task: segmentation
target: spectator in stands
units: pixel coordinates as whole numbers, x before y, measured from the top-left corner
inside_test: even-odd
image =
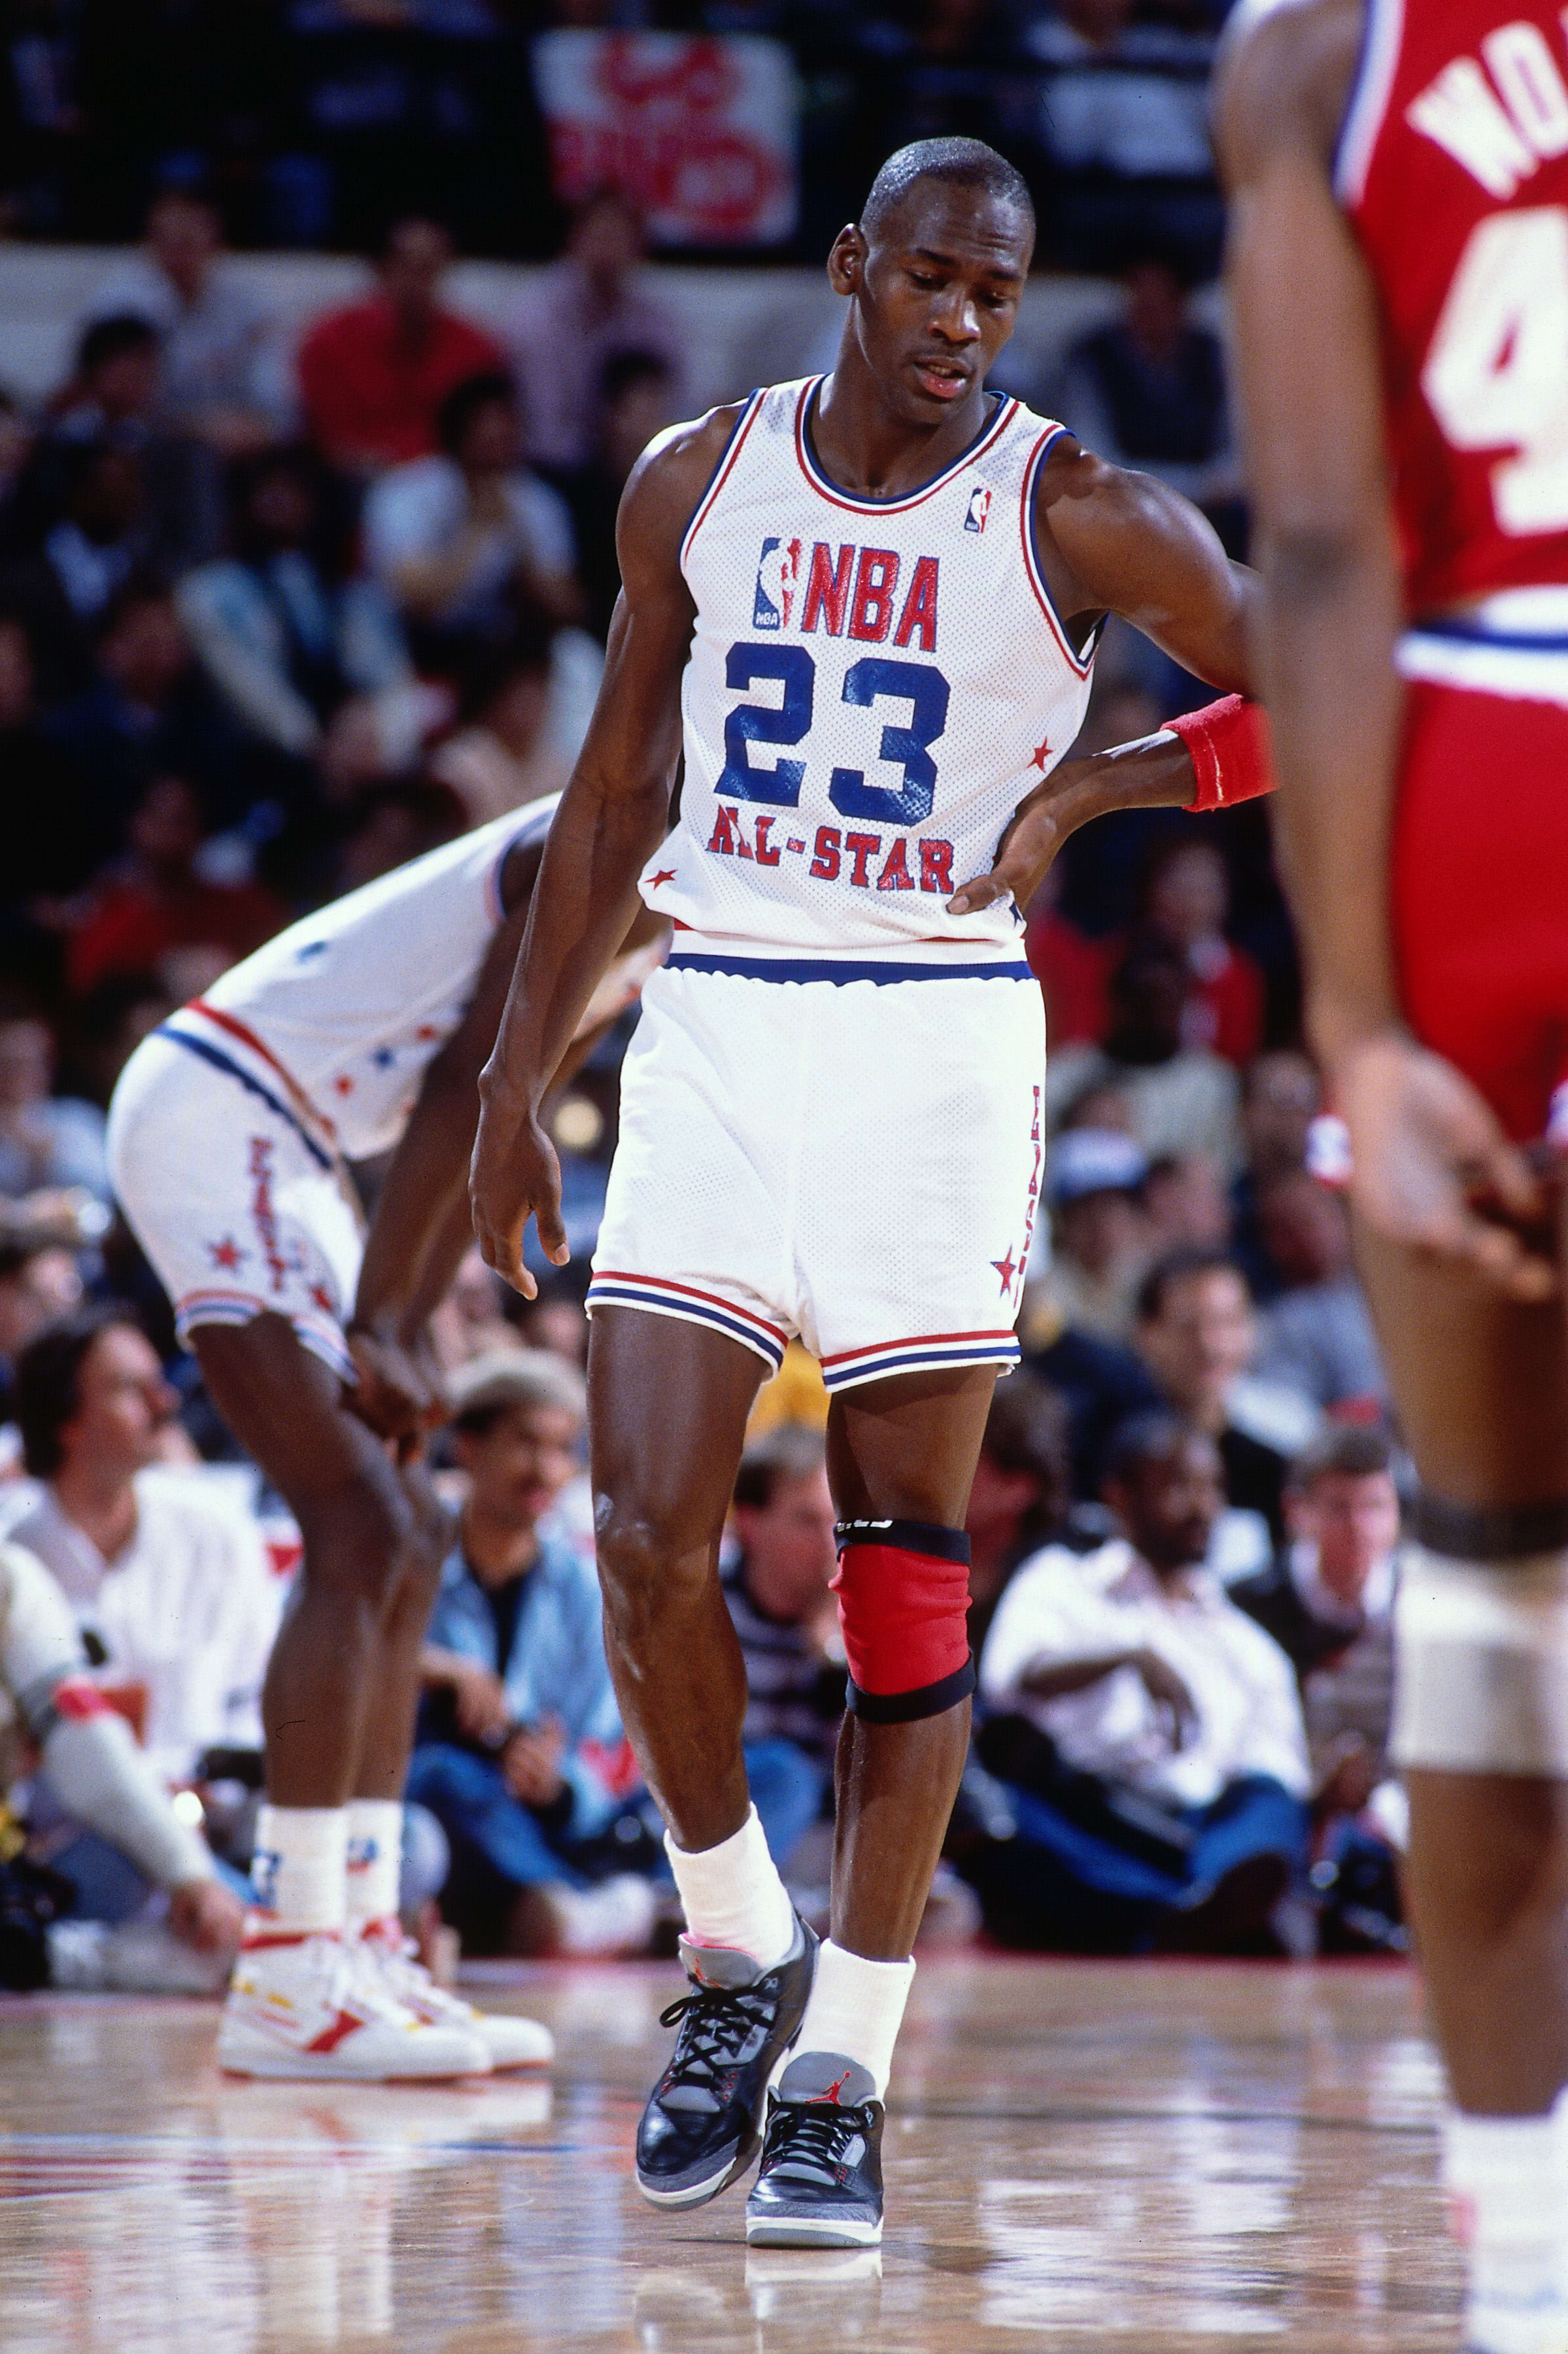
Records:
[[[1186,272],[1168,255],[1143,253],[1123,275],[1128,297],[1120,316],[1072,345],[1053,408],[1087,447],[1110,462],[1152,474],[1212,513],[1231,509],[1240,494],[1240,473],[1232,440],[1223,352],[1217,337],[1191,323]]]
[[[1185,957],[1192,977],[1192,989],[1184,1011],[1183,1041],[1189,1046],[1210,1049],[1234,1066],[1245,1066],[1255,1055],[1261,1040],[1264,1013],[1264,979],[1255,961],[1224,937],[1229,907],[1229,879],[1223,856],[1210,840],[1176,838],[1160,846],[1150,864],[1143,892],[1143,922],[1150,933],[1171,944]]]
[[[1202,1154],[1165,1155],[1151,1162],[1143,1190],[1143,1203],[1156,1254],[1177,1247],[1229,1248],[1233,1219],[1232,1204],[1222,1173],[1211,1155]]]
[[[1232,1182],[1235,1249],[1259,1301],[1266,1301],[1282,1288],[1283,1274],[1268,1256],[1257,1218],[1257,1188],[1269,1178],[1298,1170],[1305,1166],[1310,1124],[1320,1108],[1320,1089],[1316,1071],[1308,1057],[1298,1050],[1281,1049],[1263,1054],[1248,1066],[1243,1076],[1241,1111],[1245,1165]]]
[[[1021,1563],[1066,1529],[1070,1508],[1067,1414],[1063,1400],[1047,1384],[1022,1367],[994,1389],[965,1519],[970,1551],[969,1630],[970,1649],[977,1660],[1006,1585]]]
[[[43,1229],[0,1228],[0,1397],[9,1404],[16,1363],[22,1350],[47,1326],[81,1304],[83,1283],[73,1254]]]
[[[112,976],[83,994],[72,1009],[72,1067],[86,1099],[107,1109],[115,1084],[134,1049],[180,1002],[157,975],[143,972]]]
[[[427,1328],[432,1354],[443,1375],[453,1373],[472,1361],[526,1345],[504,1316],[504,1301],[510,1295],[501,1278],[484,1263],[476,1245],[465,1254],[443,1299],[432,1313]]]
[[[1110,1025],[1101,1045],[1073,1045],[1053,1056],[1047,1071],[1046,1104],[1054,1129],[1066,1105],[1091,1085],[1113,1084],[1124,1092],[1131,1107],[1134,1132],[1148,1155],[1207,1151],[1229,1172],[1238,1155],[1237,1081],[1229,1065],[1210,1050],[1184,1042],[1188,1010],[1192,995],[1192,974],[1182,951],[1155,936],[1135,939],[1112,974],[1109,985]]]
[[[608,187],[588,197],[573,218],[562,255],[529,289],[508,322],[506,334],[523,409],[526,451],[532,463],[553,470],[579,468],[590,462],[605,422],[606,365],[614,355],[635,352],[662,361],[667,372],[663,398],[671,413],[680,412],[682,349],[675,323],[662,303],[640,281],[642,226],[623,194]]]
[[[582,465],[562,471],[556,478],[570,507],[585,605],[585,624],[601,642],[605,640],[621,584],[615,534],[620,498],[634,464],[653,437],[673,420],[675,380],[669,360],[661,353],[635,349],[614,352],[605,362],[599,388],[599,426],[591,451]]]
[[[143,465],[139,452],[101,438],[69,445],[60,453],[58,517],[47,525],[37,548],[9,550],[3,583],[7,603],[26,618],[32,637],[40,696],[48,706],[84,687],[90,674],[92,639],[118,595],[146,563],[153,546]]]
[[[1138,1417],[1118,1437],[1104,1491],[1124,1533],[1088,1558],[1052,1546],[1019,1570],[1005,1592],[987,1640],[980,1674],[986,1706],[1001,1717],[981,1734],[981,1759],[1007,1780],[1018,1830],[969,1861],[991,1928],[1012,1943],[1094,1950],[1273,1951],[1269,1916],[1306,1860],[1308,1758],[1296,1683],[1285,1654],[1225,1595],[1203,1565],[1223,1498],[1220,1455],[1209,1435],[1168,1413]]]
[[[64,896],[86,878],[92,863],[80,793],[73,768],[39,724],[30,631],[23,617],[0,610],[0,774],[6,787],[5,865],[0,904],[11,911],[5,925],[36,929],[32,903],[41,896]]]
[[[1272,1174],[1256,1190],[1259,1228],[1268,1257],[1283,1277],[1284,1288],[1259,1312],[1260,1341],[1255,1368],[1261,1378],[1308,1397],[1322,1407],[1378,1416],[1388,1402],[1387,1383],[1366,1301],[1353,1269],[1349,1216],[1343,1197],[1303,1169]]]
[[[1114,954],[1105,941],[1092,939],[1058,911],[1065,870],[1060,861],[1053,864],[1029,907],[1025,935],[1025,952],[1045,998],[1049,1050],[1054,1055],[1073,1043],[1097,1042],[1103,1036],[1107,1020],[1106,991]]]
[[[834,1749],[843,1709],[846,1675],[830,1580],[835,1570],[834,1509],[827,1480],[825,1442],[820,1432],[785,1424],[747,1449],[736,1479],[731,1524],[739,1548],[723,1575],[724,1591],[744,1659],[747,1700],[742,1735],[747,1778],[772,1857],[783,1872],[801,1836],[821,1816],[832,1785]]]
[[[1289,1458],[1315,1436],[1321,1417],[1310,1401],[1255,1379],[1249,1371],[1256,1353],[1257,1325],[1245,1279],[1234,1261],[1218,1250],[1173,1251],[1151,1266],[1139,1291],[1133,1335],[1135,1347],[1169,1407],[1209,1435],[1220,1450],[1231,1511],[1261,1515],[1275,1545],[1284,1540],[1283,1490]]]
[[[451,261],[451,242],[445,229],[425,218],[402,218],[390,227],[380,258],[377,289],[369,298],[322,318],[301,344],[297,364],[300,390],[311,437],[334,464],[365,474],[428,456],[438,448],[438,418],[442,403],[461,383],[503,365],[498,346],[475,326],[440,302],[440,288]]]
[[[159,1985],[218,1986],[240,1938],[244,1911],[239,1897],[225,1883],[202,1837],[180,1818],[122,1717],[110,1710],[91,1680],[70,1603],[43,1564],[17,1544],[0,1545],[0,1723],[16,1718],[37,1746],[41,1772],[35,1786],[35,1810],[53,1822],[49,1865],[73,1885],[77,1900],[74,1916],[48,1932],[48,1961],[55,1984],[103,1986],[131,1980],[141,1992]],[[138,1923],[139,1936],[104,1938],[102,1905],[117,1919],[142,1908],[150,1889],[163,1893],[167,1924]],[[210,1957],[205,1970],[182,1958],[181,1949]]]
[[[161,338],[161,412],[173,428],[199,437],[225,457],[259,446],[286,429],[289,406],[275,324],[263,304],[224,259],[222,225],[216,206],[196,191],[168,188],[154,198],[148,211],[143,250],[115,266],[97,290],[87,315],[90,321],[131,313],[147,320]]]
[[[7,1533],[43,1562],[62,1587],[79,1627],[116,1680],[139,1689],[147,1752],[166,1781],[189,1779],[210,1746],[260,1747],[260,1692],[281,1599],[257,1525],[242,1509],[213,1491],[199,1472],[164,1470],[157,1460],[178,1403],[145,1336],[117,1307],[79,1309],[46,1329],[23,1350],[16,1366],[16,1405],[28,1473],[42,1485],[35,1501]]]
[[[376,584],[351,577],[328,546],[330,531],[320,462],[306,447],[272,449],[235,465],[230,482],[232,554],[187,574],[178,586],[177,605],[192,645],[238,726],[274,753],[300,759],[320,757],[332,769],[332,725],[352,698],[373,698],[372,718],[387,770],[406,767],[418,740],[418,700],[412,669],[395,611]]]
[[[569,518],[561,496],[519,463],[515,407],[508,377],[494,372],[469,378],[442,400],[439,420],[440,452],[395,469],[375,484],[366,505],[365,535],[369,567],[403,611],[422,660],[445,668],[506,633],[519,603],[531,604],[561,621],[574,617],[579,604]]]
[[[1053,1216],[1050,1266],[1040,1280],[1040,1290],[1056,1307],[1065,1323],[1101,1340],[1125,1343],[1130,1332],[1136,1290],[1150,1255],[1150,1236],[1141,1198],[1149,1166],[1139,1147],[1118,1131],[1076,1128],[1056,1138],[1047,1164],[1047,1194]]]
[[[1400,1904],[1390,1829],[1398,1827],[1399,1808],[1387,1805],[1393,1676],[1392,1634],[1400,1521],[1390,1441],[1380,1430],[1344,1425],[1332,1427],[1292,1464],[1285,1501],[1289,1540],[1265,1568],[1231,1588],[1232,1599],[1274,1638],[1292,1661],[1300,1682],[1313,1778],[1320,1860],[1313,1880],[1324,1893],[1323,1936],[1330,1950],[1356,1945],[1399,1946]]]
[[[270,892],[256,883],[227,883],[207,879],[196,865],[205,837],[199,801],[191,785],[176,776],[154,778],[131,813],[125,855],[108,871],[90,895],[87,911],[69,941],[68,973],[73,990],[83,993],[106,977],[154,971],[174,949],[211,949],[218,953],[211,978],[281,929],[287,912]]]
[[[465,724],[430,757],[429,773],[458,794],[471,827],[564,788],[572,768],[551,725],[552,675],[552,632],[544,616],[527,616],[500,646],[482,649],[467,669],[459,715]]]
[[[55,1041],[48,1024],[37,1013],[14,1007],[0,1013],[0,1195],[16,1201],[60,1187],[80,1188],[106,1202],[111,1196],[104,1152],[104,1119],[97,1107],[80,1100],[54,1097]]]
[[[1213,46],[1207,37],[1156,22],[1134,22],[1133,0],[1058,0],[1055,9],[1034,19],[1025,40],[1043,68],[1038,133],[1049,186],[1044,214],[1056,260],[1069,267],[1107,272],[1117,269],[1128,250],[1155,239],[1199,281],[1215,274],[1224,217],[1214,184],[1208,126],[1208,82]]]
[[[451,1845],[452,1865],[442,1907],[471,1946],[519,1953],[610,1953],[642,1950],[652,1929],[655,1900],[646,1878],[620,1872],[591,1886],[586,1870],[620,1812],[627,1754],[603,1651],[599,1592],[591,1566],[538,1526],[575,1472],[586,1411],[582,1376],[543,1352],[508,1351],[470,1363],[449,1379],[454,1452],[469,1487],[431,1620],[423,1663],[426,1694],[407,1794],[438,1817]]]
[[[1000,0],[917,0],[913,7],[875,10],[861,28],[854,47],[863,92],[862,136],[868,149],[881,156],[917,140],[949,136],[974,137],[1010,148],[1026,137],[1031,81],[1017,49],[1014,12]]]

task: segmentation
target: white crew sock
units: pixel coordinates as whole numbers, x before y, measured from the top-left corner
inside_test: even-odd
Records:
[[[404,1813],[402,1801],[354,1798],[347,1808],[346,1927],[355,1935],[374,1923],[395,1918],[398,1914]]]
[[[891,1962],[868,1959],[842,1947],[829,1938],[819,1947],[812,1985],[795,2049],[798,2054],[819,2052],[840,2054],[863,2065],[874,2080],[876,2099],[885,2095],[895,2044],[916,1970],[915,1961]]]
[[[247,1915],[247,1940],[270,1936],[342,1932],[345,1922],[348,1813],[346,1808],[293,1808],[264,1804],[260,1811],[252,1872],[258,1904]]]
[[[712,1849],[694,1852],[683,1851],[666,1830],[665,1846],[694,1945],[736,1949],[754,1959],[763,1973],[774,1967],[789,1955],[797,1935],[794,1908],[769,1852],[757,1810],[753,1806],[739,1830]]]
[[[1486,2116],[1450,2112],[1445,2121],[1445,2172],[1467,2262],[1467,2346],[1476,2354],[1555,2354],[1568,2342],[1568,2168],[1564,2168],[1561,2125],[1556,2117]]]

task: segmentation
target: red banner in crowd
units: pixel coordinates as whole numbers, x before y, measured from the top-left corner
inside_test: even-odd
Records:
[[[796,86],[792,59],[784,45],[765,37],[566,29],[544,34],[535,43],[535,82],[549,136],[555,192],[569,204],[607,185],[621,190],[641,209],[653,245],[702,247],[764,245],[786,240],[796,227]]]

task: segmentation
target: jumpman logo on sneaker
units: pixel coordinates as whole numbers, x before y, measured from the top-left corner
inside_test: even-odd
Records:
[[[843,2073],[823,2092],[811,2096],[813,2102],[837,2104],[853,2071],[847,2067]]]

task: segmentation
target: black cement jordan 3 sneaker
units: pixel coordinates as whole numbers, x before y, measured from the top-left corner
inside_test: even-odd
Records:
[[[651,2094],[640,2125],[636,2149],[638,2187],[653,2204],[681,2210],[715,2198],[746,2169],[758,2149],[769,2079],[798,2034],[812,1979],[818,1940],[807,1925],[798,1919],[794,1946],[782,1962],[765,1972],[745,1953],[682,1942],[681,1956],[693,1990],[662,2013],[662,2023],[680,2029],[670,2064]]]
[[[885,2113],[869,2072],[842,2055],[812,2052],[791,2059],[769,2099],[761,2165],[747,2205],[747,2242],[751,2246],[818,2247],[875,2247],[881,2241],[883,2226],[881,2147]]]

